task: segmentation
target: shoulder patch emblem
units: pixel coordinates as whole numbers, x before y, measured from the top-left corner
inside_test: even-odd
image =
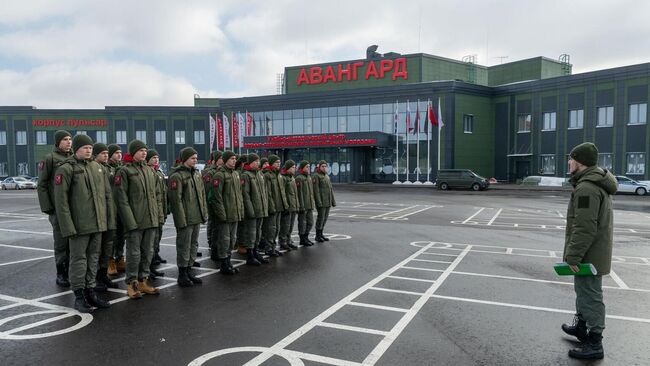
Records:
[[[243,179],[240,180],[241,185],[245,185],[246,181]]]
[[[43,170],[45,165],[45,161],[43,159],[41,162],[40,160],[38,167],[39,171],[42,171]]]
[[[214,188],[218,187],[220,182],[219,183],[219,179],[214,179],[213,182],[213,187],[216,187]]]
[[[590,203],[589,196],[579,196],[578,199],[578,209],[587,209],[590,207]]]
[[[170,189],[172,190],[176,190],[178,185],[178,182],[174,179],[175,180],[171,180],[170,185]]]
[[[55,177],[55,184],[57,185],[61,185],[62,183],[62,178],[63,180],[62,174],[57,174]]]
[[[210,179],[210,176],[207,174],[206,174],[203,179],[205,179],[203,180],[207,183],[209,183]]]
[[[117,175],[114,178],[114,185],[117,186],[121,186],[121,180],[122,182],[121,176]]]

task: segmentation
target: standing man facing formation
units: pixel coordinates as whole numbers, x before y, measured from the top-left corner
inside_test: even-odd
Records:
[[[196,255],[198,248],[198,239],[201,223],[205,223],[208,217],[206,200],[203,179],[195,167],[198,161],[198,152],[191,147],[184,147],[180,153],[181,165],[175,168],[169,178],[169,199],[172,213],[177,233],[176,244],[178,272],[178,284],[182,287],[187,287],[202,283],[201,279],[196,277],[192,272],[192,265],[196,259]]]
[[[316,231],[316,241],[319,242],[329,241],[329,239],[323,236],[323,231],[329,215],[330,208],[336,206],[332,185],[328,173],[328,165],[325,160],[321,160],[312,179],[314,191],[314,197],[317,210]]]
[[[284,210],[284,205],[287,203],[280,187],[279,174],[281,162],[278,156],[273,154],[268,156],[268,165],[262,169],[266,185],[268,200],[268,217],[264,220],[263,227],[263,234],[267,249],[266,254],[273,257],[278,257],[283,255],[277,249],[277,239],[279,234],[281,214]]]
[[[101,248],[99,256],[99,261],[97,273],[97,282],[95,288],[96,291],[101,292],[107,291],[107,288],[118,288],[118,285],[112,281],[107,275],[108,265],[113,252],[113,243],[116,226],[116,218],[117,214],[115,205],[112,194],[111,182],[112,178],[108,162],[109,158],[108,153],[108,147],[102,143],[95,143],[93,146],[93,154],[95,157],[95,162],[100,165],[101,169],[106,181],[108,199],[106,204],[107,230],[101,233]]]
[[[124,229],[120,215],[117,215],[116,220],[116,228],[113,243],[113,250],[112,257],[109,261],[108,271],[108,275],[113,276],[117,275],[120,272],[124,272],[126,268],[126,264],[124,254],[125,241],[124,236]],[[123,162],[122,163],[123,155],[120,146],[116,144],[109,144],[108,149],[110,173],[111,177],[111,185],[114,185],[114,177],[118,169],[122,166]]]
[[[298,229],[300,241],[300,245],[307,246],[311,246],[315,244],[309,240],[309,234],[313,226],[313,210],[315,206],[313,191],[313,185],[310,178],[309,171],[310,167],[308,161],[304,160],[299,163],[297,173],[295,178],[298,196],[298,204],[299,208],[298,213]]]
[[[612,195],[616,192],[618,187],[616,178],[609,172],[597,166],[598,150],[593,143],[587,142],[576,146],[570,153],[569,163],[570,182],[574,188],[568,208],[564,250],[563,257],[565,262],[570,265],[573,272],[577,272],[579,263],[592,263],[598,272],[593,276],[574,276],[574,285],[576,296],[576,314],[573,325],[563,324],[562,329],[565,333],[577,337],[581,342],[581,346],[568,352],[570,357],[581,359],[601,359],[605,356],[602,344],[602,334],[605,327],[605,306],[603,301],[602,276],[610,273],[613,241],[613,220]]]
[[[240,178],[239,174],[235,169],[237,158],[235,154],[231,151],[225,151],[222,156],[224,164],[219,170],[212,181],[212,185],[215,198],[214,203],[211,207],[214,211],[217,228],[219,235],[217,239],[217,253],[220,263],[220,273],[226,275],[232,275],[239,271],[233,267],[231,261],[231,254],[237,239],[237,229],[238,223],[244,218],[244,212]]]
[[[91,306],[102,308],[110,308],[110,303],[98,298],[94,290],[96,279],[96,273],[101,249],[102,233],[106,231],[108,219],[107,214],[108,210],[107,203],[111,201],[110,188],[101,165],[91,160],[93,151],[93,143],[91,138],[86,135],[76,135],[73,140],[73,156],[68,158],[56,171],[54,182],[54,195],[58,207],[56,213],[62,236],[69,239],[70,249],[70,278],[71,288],[75,296],[74,308],[80,312],[87,313],[92,311]]]
[[[284,193],[286,197],[285,205],[281,217],[279,240],[281,248],[287,250],[298,249],[292,242],[291,237],[298,209],[298,202],[296,182],[294,176],[296,168],[294,160],[287,160],[284,165],[281,171],[280,184],[280,188]]]
[[[262,263],[270,262],[262,256],[258,251],[258,247],[260,243],[264,218],[268,216],[268,198],[264,178],[258,168],[260,161],[258,154],[249,154],[246,162],[243,167],[243,172],[241,176],[242,194],[244,209],[244,217],[242,233],[244,236],[241,241],[246,248],[246,265],[251,265],[258,266]]]
[[[53,151],[45,156],[44,160],[39,163],[39,177],[37,190],[40,208],[42,212],[48,214],[48,219],[53,229],[54,251],[54,255],[57,274],[56,275],[56,284],[62,287],[70,287],[70,283],[68,277],[69,255],[69,249],[68,240],[62,236],[56,212],[56,207],[54,195],[55,172],[58,167],[62,165],[64,161],[72,155],[71,149],[72,145],[72,137],[70,133],[63,130],[55,131],[55,147]]]
[[[137,139],[129,142],[129,159],[117,172],[114,179],[114,192],[118,210],[125,232],[127,252],[126,259],[126,275],[125,280],[128,286],[127,293],[131,299],[137,299],[142,297],[142,293],[149,294],[158,294],[159,290],[149,284],[149,269],[153,254],[154,241],[159,225],[159,203],[158,192],[156,188],[157,180],[156,174],[146,163],[147,147],[145,143]]]
[[[156,174],[158,195],[159,200],[158,204],[159,208],[158,210],[159,226],[158,226],[154,241],[154,252],[150,267],[150,275],[152,278],[164,276],[164,272],[160,272],[155,269],[155,266],[168,262],[160,256],[160,242],[162,237],[164,225],[168,214],[167,201],[167,186],[165,180],[164,174],[160,169],[158,152],[154,149],[148,149],[146,159],[147,165],[153,169]]]

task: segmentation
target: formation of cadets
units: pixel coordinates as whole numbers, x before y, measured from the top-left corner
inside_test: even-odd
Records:
[[[95,143],[86,135],[71,136],[69,132],[61,130],[55,133],[55,149],[39,163],[38,197],[41,210],[47,214],[53,230],[57,285],[71,289],[75,296],[74,308],[81,312],[90,312],[95,308],[108,308],[111,304],[96,294],[119,286],[110,279],[124,273],[128,297],[135,300],[146,294],[154,295],[160,292],[154,284],[155,277],[165,275],[155,267],[166,262],[159,254],[163,228],[168,215],[172,213],[176,234],[176,248],[179,286],[188,287],[203,283],[192,269],[201,265],[195,260],[200,256],[198,240],[201,224],[207,223],[207,235],[211,259],[219,263],[221,275],[233,275],[239,272],[230,259],[234,250],[245,256],[247,265],[259,266],[298,247],[291,237],[297,217],[300,246],[313,246],[309,236],[314,224],[314,210],[317,214],[315,226],[317,243],[328,241],[323,232],[330,208],[336,206],[326,161],[320,161],[312,176],[309,162],[288,160],[283,164],[275,154],[261,159],[257,154],[237,155],[231,151],[213,151],[203,172],[197,171],[198,153],[191,147],[183,148],[167,180],[160,169],[158,153],[136,138],[128,144],[128,154],[123,154],[118,145]]]

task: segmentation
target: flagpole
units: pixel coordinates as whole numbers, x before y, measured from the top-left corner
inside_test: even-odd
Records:
[[[438,159],[437,167],[437,171],[441,170],[440,169],[441,163],[441,148],[440,144],[441,140],[441,134],[442,120],[441,113],[440,98],[438,98],[438,148],[438,152],[437,161]]]
[[[430,127],[428,125],[427,132],[427,179],[425,183],[424,181],[424,185],[433,185],[433,184],[430,179],[430,173],[431,169],[430,158],[431,132],[432,132]],[[429,116],[429,107],[432,110],[431,100],[429,98],[427,101],[427,116]],[[428,122],[431,123],[431,121]]]
[[[395,172],[395,180],[392,184],[402,184],[399,180],[399,139],[398,130],[399,122],[398,105],[398,101],[396,100],[394,115],[394,132],[396,145],[395,148],[396,163]]]
[[[406,151],[406,178],[403,184],[412,184],[409,179],[410,168],[408,167],[410,166],[409,161],[409,152],[410,148],[409,143],[410,141],[409,137],[410,113],[410,103],[407,99],[407,103],[406,118],[407,124],[405,129],[406,139],[406,147],[405,145]]]
[[[413,184],[419,185],[423,183],[420,182],[420,167],[419,163],[420,163],[419,159],[420,143],[420,116],[419,105],[420,101],[418,98],[417,103],[416,113],[417,113],[415,120],[416,126],[415,128],[416,136],[416,180]]]

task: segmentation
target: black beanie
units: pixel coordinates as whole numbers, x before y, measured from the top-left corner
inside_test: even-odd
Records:
[[[93,145],[93,143],[92,139],[88,136],[83,134],[78,134],[80,135],[75,135],[72,140],[73,152],[75,152],[80,148],[87,145]]]
[[[265,158],[261,158],[260,161],[260,166],[264,166],[265,163],[268,163],[268,158],[264,157]]]
[[[270,165],[272,165],[277,161],[281,159],[276,155],[272,154],[268,156],[268,161]]]
[[[199,154],[198,153],[194,148],[190,147],[184,147],[180,152],[180,157],[181,163],[183,163],[195,154]]]
[[[211,159],[214,165],[215,163],[216,165],[216,161],[217,161],[222,157],[223,153],[223,152],[219,150],[216,150],[211,153]]]
[[[54,133],[55,142],[55,146],[58,147],[62,139],[69,136],[70,137],[72,137],[72,135],[67,131],[63,130],[59,130]]]
[[[108,145],[109,158],[111,158],[114,153],[121,150],[120,146],[116,144],[112,144]]]
[[[249,154],[247,159],[247,163],[250,164],[260,159],[258,155],[254,153],[250,153],[252,154]]]
[[[99,154],[105,151],[108,151],[108,147],[105,144],[101,143],[98,142],[93,145],[93,155],[97,156]]]
[[[574,160],[588,167],[595,166],[598,160],[598,149],[593,143],[589,142],[585,142],[576,146],[572,149],[570,153],[570,157]]]
[[[298,168],[298,170],[302,170],[305,166],[309,165],[309,162],[307,160],[303,160],[299,163]]]
[[[236,168],[237,168],[241,167],[245,162],[246,164],[247,159],[247,155],[245,154],[240,154],[236,162]]]
[[[147,146],[143,141],[136,139],[134,139],[129,143],[128,148],[129,153],[132,157],[135,153],[141,149],[146,148],[147,148]]]
[[[225,164],[225,162],[227,162],[231,158],[237,155],[234,152],[230,151],[226,151],[222,153],[222,158]]]
[[[287,160],[285,163],[283,168],[286,170],[287,170],[296,165],[294,161],[292,160]]]
[[[159,156],[159,153],[154,149],[148,149],[146,159],[147,162],[155,156]]]

